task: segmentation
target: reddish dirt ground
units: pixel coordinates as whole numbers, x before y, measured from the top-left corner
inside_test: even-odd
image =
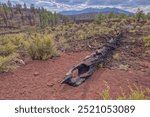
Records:
[[[116,69],[112,70],[107,68],[100,69],[95,72],[93,76],[84,83],[78,87],[72,87],[64,84],[62,85],[60,84],[62,80],[63,80],[65,75],[72,66],[80,62],[85,56],[89,54],[89,52],[77,52],[79,53],[75,53],[63,54],[59,57],[45,61],[32,61],[28,63],[24,66],[22,66],[12,73],[8,73],[0,74],[0,99],[65,99],[102,99],[101,97],[101,93],[106,87],[106,81],[110,88],[110,94],[112,98],[113,99],[114,99],[119,95],[120,91],[120,87],[126,92],[130,91],[129,90],[129,86],[134,84],[143,88],[150,88],[150,63],[145,61],[143,61],[137,62],[141,65],[146,66],[144,70],[136,70],[128,69],[127,71]]]

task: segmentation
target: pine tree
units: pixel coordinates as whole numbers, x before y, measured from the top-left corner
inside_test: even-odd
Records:
[[[27,10],[27,6],[25,2],[24,5],[24,10]]]
[[[30,9],[34,14],[36,10],[34,4],[32,4],[30,5]]]
[[[12,4],[11,4],[10,0],[8,0],[7,4],[9,8],[12,8]]]
[[[11,2],[9,1],[11,0],[8,0],[7,4],[10,11],[11,11],[11,17],[10,15],[11,20],[14,14],[13,13],[13,7]]]
[[[147,18],[150,19],[150,12],[148,13],[147,14]]]
[[[18,4],[16,4],[16,10],[21,14],[22,5]]]
[[[136,17],[135,15],[137,22],[141,22],[140,21],[145,19],[145,15],[143,11],[139,9],[138,9],[136,13]]]
[[[101,13],[97,16],[96,21],[99,25],[100,24],[107,18]]]

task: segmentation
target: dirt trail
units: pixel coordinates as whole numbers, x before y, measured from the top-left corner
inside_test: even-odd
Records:
[[[63,54],[59,57],[54,59],[52,59],[45,61],[32,61],[25,65],[17,69],[14,73],[10,73],[0,74],[0,99],[101,99],[100,93],[106,88],[105,83],[103,82],[107,82],[110,87],[111,95],[113,99],[117,96],[118,96],[120,91],[120,87],[126,91],[127,93],[129,83],[131,84],[135,84],[143,87],[144,88],[150,88],[150,63],[140,62],[141,65],[146,64],[146,66],[145,71],[140,71],[142,70],[136,71],[132,70],[124,71],[117,69],[113,70],[107,69],[100,69],[96,71],[92,77],[80,86],[78,87],[73,87],[66,85],[61,85],[60,83],[64,78],[65,75],[72,66],[80,62],[85,56],[89,54],[89,52],[85,52],[71,53],[67,54]]]

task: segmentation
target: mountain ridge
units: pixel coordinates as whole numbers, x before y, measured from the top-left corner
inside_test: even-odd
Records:
[[[77,15],[85,13],[94,13],[98,12],[107,13],[111,12],[124,14],[129,15],[133,15],[134,13],[124,10],[117,8],[111,8],[108,7],[100,9],[98,8],[88,8],[81,10],[70,10],[58,12],[63,15]]]

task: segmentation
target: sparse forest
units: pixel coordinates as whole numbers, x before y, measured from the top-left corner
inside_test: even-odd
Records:
[[[87,14],[75,16],[64,16],[55,12],[50,12],[43,8],[36,8],[32,3],[29,9],[25,3],[23,6],[19,4],[12,5],[10,1],[6,4],[0,3],[0,88],[4,90],[0,92],[0,100],[5,98],[10,99],[54,99],[150,99],[150,78],[149,80],[150,72],[150,13],[146,14],[140,9],[133,15],[129,15],[114,13],[113,12],[107,13]],[[104,45],[119,32],[123,32],[123,39],[118,49],[108,58],[104,64],[97,65],[97,70],[93,76],[79,88],[82,89],[74,89],[79,94],[74,97],[69,97],[70,90],[64,91],[64,87],[59,86],[60,81],[64,78],[66,72],[75,64],[80,62],[83,58]],[[10,86],[18,96],[13,95],[8,95],[11,94],[11,90],[5,90]],[[41,92],[45,91],[51,95],[41,94],[34,88],[38,88]],[[29,86],[27,86],[28,82],[33,82]],[[12,83],[17,82],[16,86]],[[10,85],[6,83],[10,81]],[[19,88],[19,92],[15,91]],[[85,93],[85,89],[88,88]],[[96,86],[93,84],[96,83]],[[74,90],[72,87],[71,90]]]
[[[50,12],[43,8],[36,8],[33,3],[31,4],[29,9],[25,3],[24,4],[23,6],[19,4],[14,5],[13,6],[9,0],[7,4],[1,3],[0,6],[0,27],[3,28],[18,29],[18,28],[23,30],[24,29],[32,26],[36,27],[40,27],[43,28],[47,26],[54,26],[58,24],[62,24],[67,22],[67,18],[66,17],[59,14]]]

